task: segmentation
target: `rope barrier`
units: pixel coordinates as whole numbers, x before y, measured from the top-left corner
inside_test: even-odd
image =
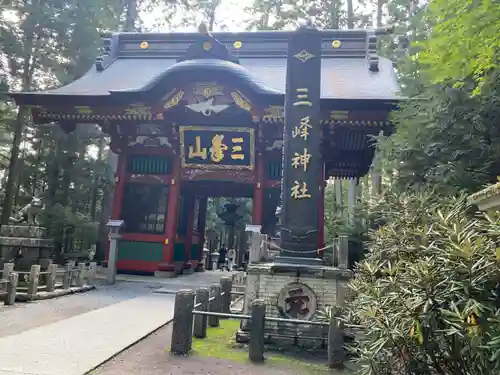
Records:
[[[314,250],[306,251],[300,251],[290,250],[284,249],[275,244],[272,243],[265,240],[263,240],[261,244],[261,248],[265,245],[272,246],[272,247],[281,251],[294,254],[298,254],[315,253],[320,254],[321,252],[334,247],[334,245],[333,244],[325,246],[325,247]]]

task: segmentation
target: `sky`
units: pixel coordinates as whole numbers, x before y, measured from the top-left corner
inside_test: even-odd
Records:
[[[246,24],[250,20],[250,16],[244,12],[244,9],[252,6],[255,0],[221,0],[221,4],[217,11],[217,21],[213,31],[222,31],[221,25],[225,26],[225,31],[236,32],[245,31]],[[177,27],[173,30],[167,30],[163,28],[155,27],[155,20],[161,17],[161,11],[150,11],[148,12],[141,12],[140,16],[144,23],[144,26],[150,30],[147,31],[157,31],[166,32],[170,31],[183,32],[196,32],[199,24],[203,21],[200,17],[195,24],[183,27]],[[359,0],[353,0],[353,4],[355,12],[359,5]],[[181,20],[181,14],[177,19]]]

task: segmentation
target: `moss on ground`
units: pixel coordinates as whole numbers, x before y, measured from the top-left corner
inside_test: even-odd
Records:
[[[248,349],[243,345],[236,343],[235,338],[236,332],[238,331],[240,322],[237,320],[220,320],[220,327],[214,328],[208,328],[206,339],[199,339],[193,338],[193,354],[204,357],[208,357],[231,360],[237,362],[244,363],[248,362]],[[305,359],[299,359],[291,353],[290,354],[274,351],[265,351],[266,365],[275,365],[288,368],[294,368],[296,371],[299,367],[303,370],[301,373],[314,375],[329,374],[335,373],[328,369],[325,364],[318,361],[311,362]],[[341,372],[347,375],[347,371]]]

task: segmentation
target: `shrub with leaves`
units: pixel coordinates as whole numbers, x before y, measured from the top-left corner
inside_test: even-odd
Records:
[[[475,375],[500,373],[500,310],[498,293],[500,278],[500,269],[496,254],[500,231],[500,219],[477,214],[465,205],[464,199],[448,199],[432,194],[404,194],[387,197],[383,206],[386,214],[379,212],[384,224],[372,233],[365,258],[358,266],[355,277],[350,284],[355,299],[348,304],[348,318],[366,328],[355,349],[361,366],[358,374],[369,375],[416,374]]]

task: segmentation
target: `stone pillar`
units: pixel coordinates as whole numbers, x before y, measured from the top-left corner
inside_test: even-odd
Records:
[[[321,32],[311,27],[305,26],[300,28],[289,38],[287,61],[284,138],[283,158],[282,197],[282,209],[280,255],[274,260],[279,263],[298,264],[322,264],[317,254],[319,232],[318,213],[318,207],[321,191],[318,187],[323,163],[321,156],[320,94],[321,80],[321,67],[322,37]]]
[[[178,355],[184,355],[190,352],[192,345],[193,313],[195,293],[190,290],[182,290],[176,293],[174,309],[174,313],[172,329],[171,352]]]
[[[263,255],[262,247],[262,243],[266,236],[260,234],[261,226],[259,225],[253,225],[251,226],[247,225],[246,229],[249,239],[250,244],[249,253],[249,263],[259,263]]]
[[[193,335],[197,338],[205,338],[207,330],[207,315],[195,315],[194,320]],[[196,291],[196,304],[200,303],[202,305],[195,310],[207,312],[208,311],[209,299],[209,288],[201,288]]]
[[[264,339],[265,317],[266,306],[264,300],[257,300],[252,303],[251,323],[250,324],[251,330],[250,337],[250,341],[248,346],[249,352],[249,360],[253,362],[264,362]]]

